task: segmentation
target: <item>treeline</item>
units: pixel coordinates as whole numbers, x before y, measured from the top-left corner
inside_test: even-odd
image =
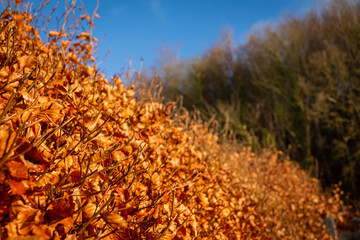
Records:
[[[189,109],[199,109],[205,119],[216,114],[216,118],[223,128],[230,129],[240,140],[254,148],[275,147],[287,153],[315,176],[319,177],[326,187],[342,181],[344,189],[355,198],[360,197],[360,14],[360,2],[355,0],[332,0],[324,5],[320,11],[313,10],[303,17],[288,17],[274,25],[266,26],[263,31],[250,34],[246,43],[235,48],[229,33],[225,32],[223,40],[201,56],[185,61],[178,61],[174,58],[168,57],[155,69],[161,78],[165,100],[175,100],[182,94],[184,106]]]

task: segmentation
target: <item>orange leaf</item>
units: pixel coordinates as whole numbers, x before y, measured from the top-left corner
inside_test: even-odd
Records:
[[[152,182],[155,186],[156,187],[160,186],[162,182],[162,179],[160,175],[156,172],[152,175],[151,180]]]
[[[22,69],[27,65],[29,58],[29,56],[27,55],[22,56],[17,58],[19,65],[20,69]]]
[[[203,207],[207,207],[209,205],[209,201],[205,193],[199,193],[198,198],[200,201]]]
[[[179,232],[181,232],[183,236],[186,236],[186,229],[183,225],[179,230]]]
[[[107,213],[103,216],[105,220],[105,221],[111,225],[112,227],[117,228],[122,228],[126,229],[128,228],[128,224],[127,223],[119,214],[113,213]]]
[[[90,202],[88,203],[87,203],[83,209],[83,214],[85,219],[90,219],[96,211],[98,209],[96,204],[95,204],[91,202]]]
[[[11,160],[6,162],[6,164],[10,172],[10,175],[17,178],[26,179],[28,178],[28,175],[27,168],[23,162],[18,158],[17,160]]]
[[[41,154],[37,149],[37,148],[32,146],[30,143],[26,142],[25,141],[22,145],[17,148],[16,152],[20,154],[23,153],[24,153],[25,159],[35,164],[48,164],[48,161],[43,158]]]
[[[16,25],[17,23],[18,27],[22,27],[23,26],[23,22],[25,18],[24,15],[16,14],[14,14],[13,17],[16,22]]]
[[[84,14],[80,16],[80,19],[85,19],[89,21],[90,19],[89,15],[88,14]]]
[[[44,225],[34,225],[32,231],[32,232],[40,237],[41,236],[45,239],[51,239],[52,235],[52,232],[48,226]]]
[[[81,33],[76,37],[84,40],[85,40],[89,38],[89,36],[90,36],[88,32],[83,32]]]
[[[13,143],[16,133],[17,132],[13,131],[9,125],[1,125],[0,128],[0,158],[9,151],[12,143]]]
[[[73,223],[73,219],[70,217],[66,217],[68,218],[65,218],[58,223],[60,223],[64,225],[64,226],[68,228],[72,228],[74,227]]]
[[[13,194],[18,195],[22,195],[26,192],[26,188],[24,184],[21,182],[16,181],[12,180],[10,180],[9,183],[10,186]]]
[[[59,32],[55,31],[50,31],[49,36],[51,37],[58,36],[61,34]]]
[[[68,197],[69,196],[65,193],[61,200],[55,202],[54,205],[53,209],[48,212],[49,215],[52,219],[69,217],[73,215],[75,204],[72,196]]]
[[[80,182],[81,178],[81,172],[77,170],[76,171],[72,171],[70,174],[71,180],[73,182]]]

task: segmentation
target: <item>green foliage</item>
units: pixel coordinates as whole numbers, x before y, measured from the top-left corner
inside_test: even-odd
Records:
[[[312,173],[320,178],[327,187],[342,180],[344,189],[352,193],[354,197],[359,197],[360,169],[360,2],[355,0],[333,0],[325,4],[319,12],[312,11],[302,18],[288,17],[274,26],[266,26],[261,33],[254,33],[249,36],[247,43],[234,49],[230,34],[225,32],[223,39],[202,56],[184,62],[164,61],[158,68],[164,87],[165,100],[174,100],[181,94],[184,98],[184,106],[190,109],[198,108],[203,118],[208,119],[214,114],[223,127],[231,129],[237,137],[255,148],[266,147],[275,147],[287,153],[305,168],[318,169]]]

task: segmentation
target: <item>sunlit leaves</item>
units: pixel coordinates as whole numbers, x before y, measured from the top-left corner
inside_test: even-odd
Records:
[[[4,18],[0,23],[6,30],[8,41],[26,42],[25,47],[13,47],[13,54],[21,52],[15,62],[7,61],[0,71],[1,92],[0,147],[1,166],[0,171],[0,233],[9,239],[147,239],[269,239],[275,218],[271,211],[278,211],[262,203],[264,193],[268,193],[271,199],[274,191],[286,199],[281,207],[285,208],[289,202],[284,196],[286,181],[297,183],[310,191],[306,198],[316,205],[324,199],[312,192],[307,180],[296,170],[285,164],[283,170],[283,178],[269,173],[274,170],[276,155],[269,155],[269,165],[263,162],[258,163],[248,149],[241,151],[226,152],[217,135],[211,133],[205,124],[198,122],[186,115],[173,119],[168,119],[174,109],[172,103],[164,105],[154,101],[143,103],[136,100],[134,86],[125,86],[119,78],[114,79],[115,85],[109,83],[94,65],[87,64],[92,61],[91,33],[82,32],[72,37],[60,31],[51,31],[48,46],[41,42],[39,36],[31,38],[25,21],[26,15],[18,16],[16,12],[12,12],[14,20]],[[223,159],[236,160],[243,165],[244,174],[227,171],[219,164]],[[265,192],[260,187],[261,177],[270,178],[272,185]],[[299,210],[309,203],[292,203],[291,213],[303,214]],[[24,26],[16,32],[4,25],[13,21]],[[22,76],[27,67],[29,75],[25,81]],[[259,175],[261,168],[270,170],[263,175]],[[336,212],[323,206],[320,211]],[[83,20],[92,21],[88,15],[82,15]],[[316,222],[311,216],[305,216],[309,221]],[[340,209],[337,198],[333,203]],[[303,181],[298,181],[297,173]]]

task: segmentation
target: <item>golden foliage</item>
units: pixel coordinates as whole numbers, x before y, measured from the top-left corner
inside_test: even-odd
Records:
[[[317,187],[317,183],[287,161],[279,164],[276,154],[269,154],[260,159],[256,158],[246,149],[229,153],[218,141],[218,137],[210,133],[204,125],[195,123],[188,125],[169,119],[171,104],[166,105],[156,102],[139,103],[135,98],[134,86],[125,86],[119,78],[113,79],[114,84],[109,83],[97,70],[92,59],[92,42],[90,33],[80,33],[77,37],[59,41],[54,40],[45,45],[29,23],[31,17],[23,13],[7,10],[2,15],[0,45],[1,66],[0,73],[0,183],[0,238],[11,239],[134,239],[268,239],[272,237],[295,236],[299,238],[327,238],[321,223],[321,217],[339,212],[341,206],[337,196],[326,200]],[[229,162],[236,161],[243,172],[235,174],[222,168],[218,163],[227,158]],[[60,32],[50,31],[50,39],[61,36]]]

